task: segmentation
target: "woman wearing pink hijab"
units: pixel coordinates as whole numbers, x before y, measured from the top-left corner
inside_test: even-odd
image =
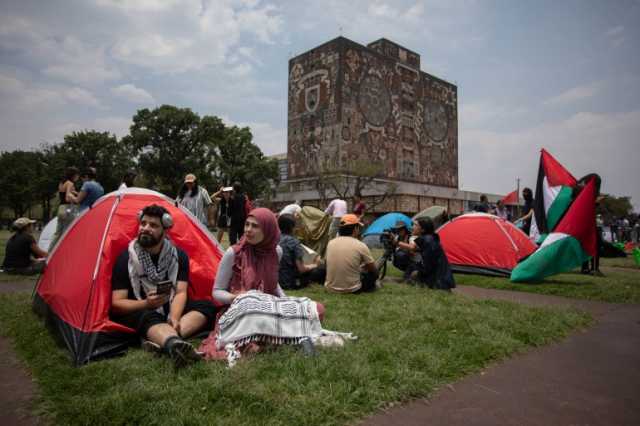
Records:
[[[219,265],[213,289],[213,298],[218,302],[226,306],[230,305],[237,296],[251,290],[256,290],[279,297],[284,297],[285,293],[278,283],[279,258],[282,254],[282,250],[278,245],[280,238],[280,232],[276,216],[267,208],[256,208],[250,212],[245,222],[243,237],[239,242],[227,249]],[[215,339],[218,330],[216,322],[216,327],[207,339],[203,341],[199,351],[204,352],[206,358],[226,359],[226,352],[216,350]],[[318,313],[321,320],[324,313],[324,306],[317,302]],[[227,309],[223,308],[219,313],[218,318]]]

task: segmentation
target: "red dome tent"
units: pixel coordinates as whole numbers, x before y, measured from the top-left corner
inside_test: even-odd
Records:
[[[50,253],[45,270],[37,284],[34,299],[34,310],[47,318],[48,322],[62,339],[70,351],[75,365],[81,365],[98,358],[120,354],[136,339],[133,330],[109,320],[112,268],[117,257],[137,234],[138,224],[137,213],[146,206],[154,203],[164,207],[173,215],[174,225],[168,232],[169,238],[189,255],[189,298],[197,300],[212,300],[211,292],[218,265],[222,255],[222,249],[211,235],[190,212],[182,207],[177,207],[171,199],[157,192],[138,188],[130,188],[105,195],[73,222]]]
[[[469,213],[458,217],[442,225],[437,231],[442,245],[453,270],[459,272],[466,272],[492,275],[509,276],[511,271],[521,259],[533,253],[537,247],[523,232],[510,222],[493,215],[481,213]]]

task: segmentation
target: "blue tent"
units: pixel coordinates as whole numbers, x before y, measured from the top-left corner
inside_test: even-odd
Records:
[[[393,212],[395,213],[389,213],[382,216],[369,225],[363,234],[363,236],[373,235],[377,235],[381,234],[385,230],[394,227],[397,221],[402,221],[407,224],[407,228],[410,230],[412,226],[411,218],[401,213]]]

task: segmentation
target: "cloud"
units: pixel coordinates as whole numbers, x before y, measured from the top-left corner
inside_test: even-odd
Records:
[[[208,1],[187,0],[177,3],[169,3],[158,9],[142,23],[136,7],[152,8],[152,4],[133,5],[125,3],[115,5],[121,13],[124,19],[137,24],[125,26],[126,30],[121,32],[111,51],[112,55],[120,62],[150,69],[156,74],[179,73],[202,69],[206,67],[223,64],[234,54],[233,49],[244,46],[241,42],[243,36],[254,36],[261,44],[274,44],[274,37],[282,32],[283,20],[277,8],[271,5],[262,5],[258,2],[246,2],[227,0],[212,0]],[[110,1],[108,6],[115,6]]]
[[[62,91],[65,99],[73,103],[89,106],[96,107],[102,107],[100,101],[90,92],[84,89],[77,87],[70,88],[72,89]]]
[[[606,31],[605,34],[608,37],[615,37],[623,33],[624,31],[624,26],[617,26],[612,28],[611,28]]]
[[[539,126],[504,133],[481,130],[468,130],[463,123],[460,132],[460,156],[461,186],[467,189],[490,191],[501,194],[514,190],[516,177],[522,178],[521,186],[535,187],[540,148],[545,148],[577,177],[593,172],[600,174],[603,180],[603,192],[631,196],[637,210],[640,206],[640,190],[636,184],[640,179],[640,171],[636,164],[639,146],[637,136],[640,132],[640,110],[621,113],[601,113],[579,112],[564,120],[548,122]]]
[[[51,32],[49,28],[42,26],[27,18],[9,15],[0,17],[0,47],[10,50],[16,55],[22,55],[42,66],[41,71],[45,76],[77,84],[91,84],[119,78],[120,72],[108,63],[105,52],[105,48],[98,45],[90,45],[73,36]]]
[[[116,116],[107,116],[103,117],[94,118],[84,121],[77,121],[60,124],[53,126],[50,139],[55,140],[62,140],[64,136],[75,132],[79,132],[87,130],[92,130],[114,134],[119,137],[123,137],[129,133],[129,128],[132,123],[131,118]]]
[[[226,115],[219,116],[227,126],[250,127],[253,138],[253,143],[257,145],[262,151],[265,156],[284,153],[287,151],[287,129],[285,128],[274,127],[272,124],[264,122],[236,122]]]
[[[600,88],[600,84],[595,83],[590,85],[580,86],[572,88],[564,92],[559,95],[552,97],[548,99],[543,102],[544,105],[560,105],[567,104],[592,97],[598,92]]]
[[[494,101],[483,100],[469,103],[465,102],[461,102],[460,109],[460,115],[459,122],[464,124],[467,129],[478,128],[489,128],[496,123],[504,123],[510,121],[515,117],[524,115],[530,110],[523,106],[513,106],[506,103],[499,104]]]
[[[143,89],[139,88],[132,84],[124,84],[119,86],[118,86],[111,89],[111,93],[120,98],[132,103],[141,104],[148,104],[155,103],[155,99],[153,97],[150,93]]]

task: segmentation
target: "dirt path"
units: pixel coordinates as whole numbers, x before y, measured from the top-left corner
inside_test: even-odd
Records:
[[[45,423],[32,414],[34,397],[37,393],[37,388],[31,377],[16,356],[9,339],[0,336],[0,379],[0,425],[37,425]],[[32,293],[35,282],[30,280],[15,282],[0,282],[0,293],[25,292]]]
[[[472,298],[505,300],[536,306],[571,306],[588,311],[598,320],[592,328],[574,334],[560,342],[519,355],[439,390],[429,400],[421,400],[383,412],[366,419],[362,423],[368,425],[528,425],[640,425],[640,306],[601,303],[519,292],[513,292],[462,286],[455,292]]]

